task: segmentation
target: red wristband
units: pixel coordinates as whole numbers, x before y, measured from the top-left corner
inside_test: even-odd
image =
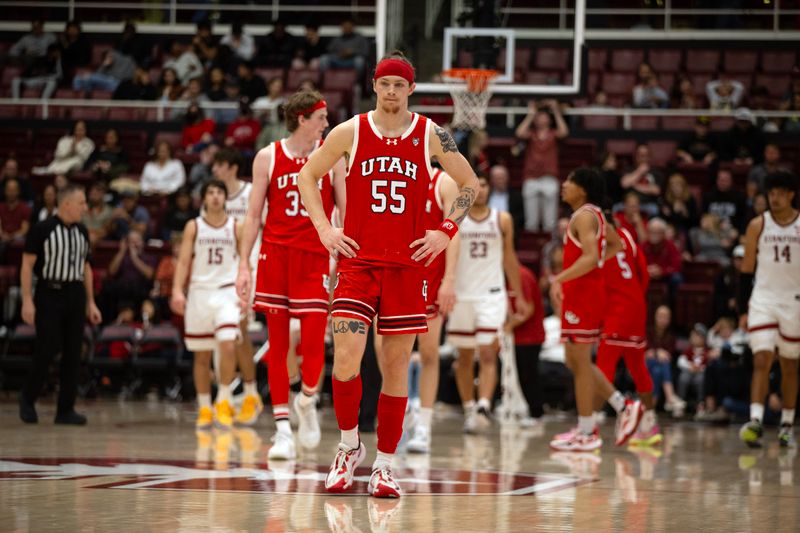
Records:
[[[458,231],[458,227],[456,223],[449,219],[445,219],[440,225],[437,229],[443,232],[452,240],[452,239]]]

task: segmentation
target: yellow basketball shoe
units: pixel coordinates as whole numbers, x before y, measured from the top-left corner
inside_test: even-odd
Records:
[[[209,429],[213,426],[214,420],[214,413],[210,407],[200,407],[197,417],[196,422],[196,430],[205,430]]]
[[[236,425],[251,426],[257,421],[258,417],[263,410],[263,404],[261,398],[257,395],[251,395],[246,396],[243,401],[240,409],[236,416],[235,421]]]
[[[215,418],[218,426],[222,429],[231,429],[233,425],[234,410],[228,400],[224,400],[214,404],[215,412]]]

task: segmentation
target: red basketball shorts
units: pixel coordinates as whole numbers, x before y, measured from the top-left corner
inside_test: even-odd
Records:
[[[564,285],[561,318],[561,342],[570,342],[580,344],[591,344],[599,341],[604,315],[605,292],[602,284],[594,283],[570,283]]]
[[[438,314],[439,310],[439,306],[437,302],[438,294],[445,272],[445,262],[437,260],[426,269],[426,307],[427,317],[429,320],[435,318]]]
[[[395,335],[425,333],[427,330],[425,289],[426,285],[426,272],[424,268],[375,266],[368,264],[352,264],[340,262],[332,309],[332,316],[358,319],[371,326],[373,319],[377,316],[377,332],[382,335]]]
[[[256,290],[253,308],[259,312],[267,312],[271,310],[288,310],[293,317],[306,313],[328,313],[328,290],[329,260],[328,256],[299,249],[263,242],[259,258],[256,282]]]

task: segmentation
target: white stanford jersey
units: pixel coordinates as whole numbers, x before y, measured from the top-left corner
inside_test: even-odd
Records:
[[[229,195],[225,204],[225,210],[228,215],[240,223],[243,223],[244,221],[248,206],[250,194],[252,189],[252,183],[241,180],[237,180],[240,187],[238,191]]]
[[[213,289],[235,284],[238,268],[238,244],[236,236],[236,220],[229,216],[221,226],[217,227],[211,225],[202,217],[196,217],[197,230],[194,243],[190,287]]]
[[[764,302],[780,302],[789,299],[796,301],[800,300],[800,214],[796,215],[792,222],[782,226],[775,221],[770,211],[766,211],[763,215],[763,228],[758,238],[757,249],[757,262],[754,287],[751,298]]]
[[[503,264],[503,236],[500,224],[500,212],[492,208],[484,220],[477,221],[468,214],[459,227],[460,242],[459,257],[457,268],[455,292],[458,300],[480,300],[491,294],[505,294],[505,284]]]

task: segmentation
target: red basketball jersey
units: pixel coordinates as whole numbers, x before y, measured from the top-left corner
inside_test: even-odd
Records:
[[[578,278],[562,283],[566,299],[566,293],[580,287],[580,297],[585,300],[591,301],[593,294],[584,292],[584,290],[591,290],[595,286],[599,287],[598,291],[603,294],[603,275],[602,271],[604,254],[606,249],[605,228],[606,221],[600,208],[591,204],[583,204],[571,217],[564,238],[563,265],[564,270],[570,267],[582,254],[581,243],[572,235],[572,224],[580,212],[589,210],[597,219],[598,223],[598,242],[597,242],[599,257],[597,268]]]
[[[445,174],[441,169],[435,169],[430,182],[425,210],[427,219],[426,225],[426,229],[434,230],[438,228],[443,220],[444,216],[443,209],[443,201],[441,197],[440,187],[442,179]],[[444,276],[446,254],[446,250],[441,253],[428,268],[432,278],[440,278]]]
[[[622,249],[605,263],[603,270],[606,287],[606,301],[607,309],[604,330],[607,334],[614,334],[628,336],[645,336],[646,308],[646,300],[645,293],[649,278],[646,261],[633,236],[625,228],[621,228],[617,230],[622,242]]]
[[[299,172],[308,159],[293,156],[286,147],[285,140],[272,142],[269,149],[273,151],[268,177],[269,181],[267,191],[268,210],[262,238],[264,242],[292,247],[315,253],[327,255],[327,251],[320,241],[317,233],[302,202],[297,182]],[[319,185],[326,215],[329,219],[334,207],[333,174],[332,171],[321,179]],[[316,144],[315,149],[321,145],[321,141]]]
[[[409,128],[402,136],[394,138],[383,137],[372,120],[372,112],[355,116],[354,141],[350,156],[350,166],[347,178],[347,207],[344,224],[344,233],[356,241],[360,247],[355,261],[387,266],[424,266],[423,262],[412,261],[411,257],[414,251],[408,246],[414,241],[423,237],[429,228],[426,207],[432,175],[428,150],[428,119],[414,112]],[[350,263],[348,259],[342,259],[343,264]]]

